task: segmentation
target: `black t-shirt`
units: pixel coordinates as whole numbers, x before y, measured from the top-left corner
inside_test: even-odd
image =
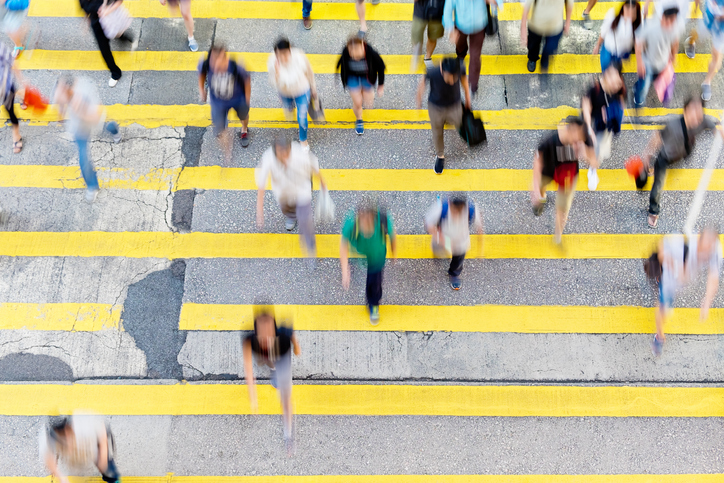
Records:
[[[576,173],[578,173],[578,155],[577,157],[575,146],[571,145],[564,145],[561,141],[557,131],[542,141],[538,147],[538,151],[542,154],[543,167],[542,171],[542,175],[552,178],[554,177],[555,169],[560,165],[567,163],[575,163],[576,167]],[[587,145],[592,145],[589,139]]]
[[[425,20],[442,20],[445,0],[414,0],[413,16]]]
[[[273,361],[277,361],[291,350],[291,340],[290,335],[277,330],[277,335],[274,343],[269,350],[263,350],[260,346],[259,341],[255,333],[247,336],[245,340],[251,342],[252,352],[259,356]]]
[[[611,104],[616,103],[620,104],[625,95],[625,89],[622,87],[617,93],[611,94],[605,93],[599,79],[594,84],[585,95],[591,100],[592,108],[592,114],[591,112],[593,126],[594,128],[604,122],[602,112]]]
[[[426,78],[430,84],[430,91],[428,103],[441,107],[448,107],[461,103],[461,97],[460,78],[452,85],[446,84],[439,64],[427,69]],[[465,68],[461,64],[460,76],[465,75]]]
[[[80,0],[80,5],[83,10],[89,15],[93,18],[93,17],[97,18],[98,14],[98,10],[103,6],[104,2],[103,0]],[[114,0],[107,3],[114,3]]]
[[[348,68],[350,76],[354,76],[366,78],[368,73],[367,62],[366,58],[364,58],[357,60],[350,58],[348,62]]]

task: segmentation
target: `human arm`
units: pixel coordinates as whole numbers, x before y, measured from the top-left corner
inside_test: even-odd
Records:
[[[582,99],[581,104],[581,111],[583,119],[589,131],[589,134],[593,135],[592,118],[592,103],[591,99],[587,93]],[[595,139],[595,136],[592,137]]]
[[[670,60],[673,66],[677,65],[676,64],[677,56],[679,49],[679,42],[678,36],[675,41],[672,43]]]
[[[264,213],[263,209],[265,189],[264,187],[259,187],[257,194],[257,205],[256,212],[257,228],[263,228],[264,224]]]
[[[122,5],[123,1],[124,0],[116,0],[116,1],[110,4],[104,4],[99,10],[99,17],[103,17],[109,14],[117,9]]]
[[[646,69],[643,58],[644,45],[643,40],[640,40],[638,36],[636,39],[635,48],[637,71],[639,78],[643,79],[646,74]]]
[[[599,37],[594,47],[593,51],[593,55],[599,55],[600,53],[600,49],[604,41],[604,40],[603,36],[599,36]]]
[[[296,333],[293,333],[290,339],[293,346],[294,355],[296,356],[300,356],[301,354],[301,348],[298,340],[296,336]]]
[[[598,168],[599,164],[598,160],[595,154],[595,149],[593,145],[589,145],[583,142],[578,143],[579,157],[583,158],[588,165],[593,168]]]
[[[566,18],[564,27],[563,31],[563,35],[568,35],[570,29],[570,25],[572,17],[573,7],[573,2],[572,0],[568,0],[566,3]]]
[[[528,19],[530,10],[531,2],[526,2],[524,6],[521,21],[520,39],[523,47],[527,47],[528,28],[527,27]]]
[[[253,371],[253,357],[251,340],[245,338],[243,345],[244,370],[245,374],[245,379],[248,390],[251,407],[253,413],[258,412],[258,407],[256,387]]]
[[[98,430],[97,434],[98,440],[98,459],[96,463],[97,468],[99,469],[101,473],[105,473],[107,469],[108,465],[108,437],[106,429],[105,424],[100,424]]]
[[[709,309],[713,300],[717,293],[719,288],[719,276],[718,272],[710,271],[707,281],[706,290],[705,296],[702,302],[700,316],[700,320],[705,321],[708,317]]]
[[[391,226],[391,228],[389,231],[390,244],[391,248],[392,258],[395,259],[397,258],[397,237],[396,232],[394,226]],[[392,224],[391,223],[388,217],[388,226]]]
[[[454,14],[454,0],[446,0],[444,5],[442,21],[443,26],[445,31],[450,35],[456,30],[453,16]]]
[[[662,143],[661,132],[657,130],[650,139],[644,152],[643,159],[644,165],[647,170],[650,164],[650,161],[654,153],[661,147]]]
[[[424,95],[426,88],[426,77],[427,76],[423,75],[419,84],[416,96],[416,104],[419,110],[422,106],[422,99]]]
[[[348,290],[350,285],[350,278],[349,255],[349,243],[347,239],[342,235],[340,246],[340,262],[342,274],[342,285],[345,290]]]
[[[460,81],[463,88],[465,99],[465,104],[468,109],[471,109],[471,94],[468,80],[466,75],[461,75]]]
[[[251,77],[247,75],[244,84],[245,97],[247,105],[249,106],[251,105],[250,101],[251,93]]]
[[[207,98],[206,87],[205,89],[207,77],[208,76],[204,73],[200,73],[198,78],[199,96],[199,97],[202,102],[206,102]]]

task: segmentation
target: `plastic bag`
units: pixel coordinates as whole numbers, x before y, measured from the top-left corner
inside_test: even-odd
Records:
[[[108,14],[99,18],[100,23],[104,33],[108,39],[115,39],[121,36],[131,25],[132,19],[127,9],[121,5]]]
[[[320,194],[316,206],[316,218],[320,221],[326,223],[334,221],[335,215],[335,206],[333,201],[327,189],[320,190]]]

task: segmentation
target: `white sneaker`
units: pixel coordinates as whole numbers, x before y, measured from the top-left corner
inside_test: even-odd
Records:
[[[113,88],[114,87],[118,84],[118,80],[111,78],[108,82],[109,87]]]
[[[113,135],[113,139],[114,143],[119,144],[122,139],[122,135],[120,131],[120,129],[118,133]]]
[[[194,52],[198,51],[198,42],[194,39],[196,38],[190,38],[189,40],[188,38],[188,43],[190,51]]]
[[[132,42],[131,46],[131,50],[132,52],[136,51],[138,47],[139,41],[140,40],[136,39]]]
[[[99,191],[98,189],[92,189],[88,188],[86,192],[85,198],[89,203],[93,203],[95,200]]]
[[[599,181],[599,179],[597,175],[597,170],[593,168],[589,168],[588,173],[588,187],[590,191],[595,191],[598,185]]]

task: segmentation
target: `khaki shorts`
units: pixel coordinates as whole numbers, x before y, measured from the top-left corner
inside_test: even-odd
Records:
[[[412,25],[412,41],[413,45],[421,44],[423,41],[425,29],[427,28],[429,40],[439,40],[444,34],[444,28],[440,20],[425,20],[413,16]]]
[[[559,186],[556,197],[555,204],[557,211],[562,211],[567,214],[570,210],[575,193],[578,177],[576,176],[573,180],[571,188],[567,191],[563,189],[563,187]],[[553,182],[553,178],[546,176],[542,176],[541,182],[542,186],[546,186]]]

